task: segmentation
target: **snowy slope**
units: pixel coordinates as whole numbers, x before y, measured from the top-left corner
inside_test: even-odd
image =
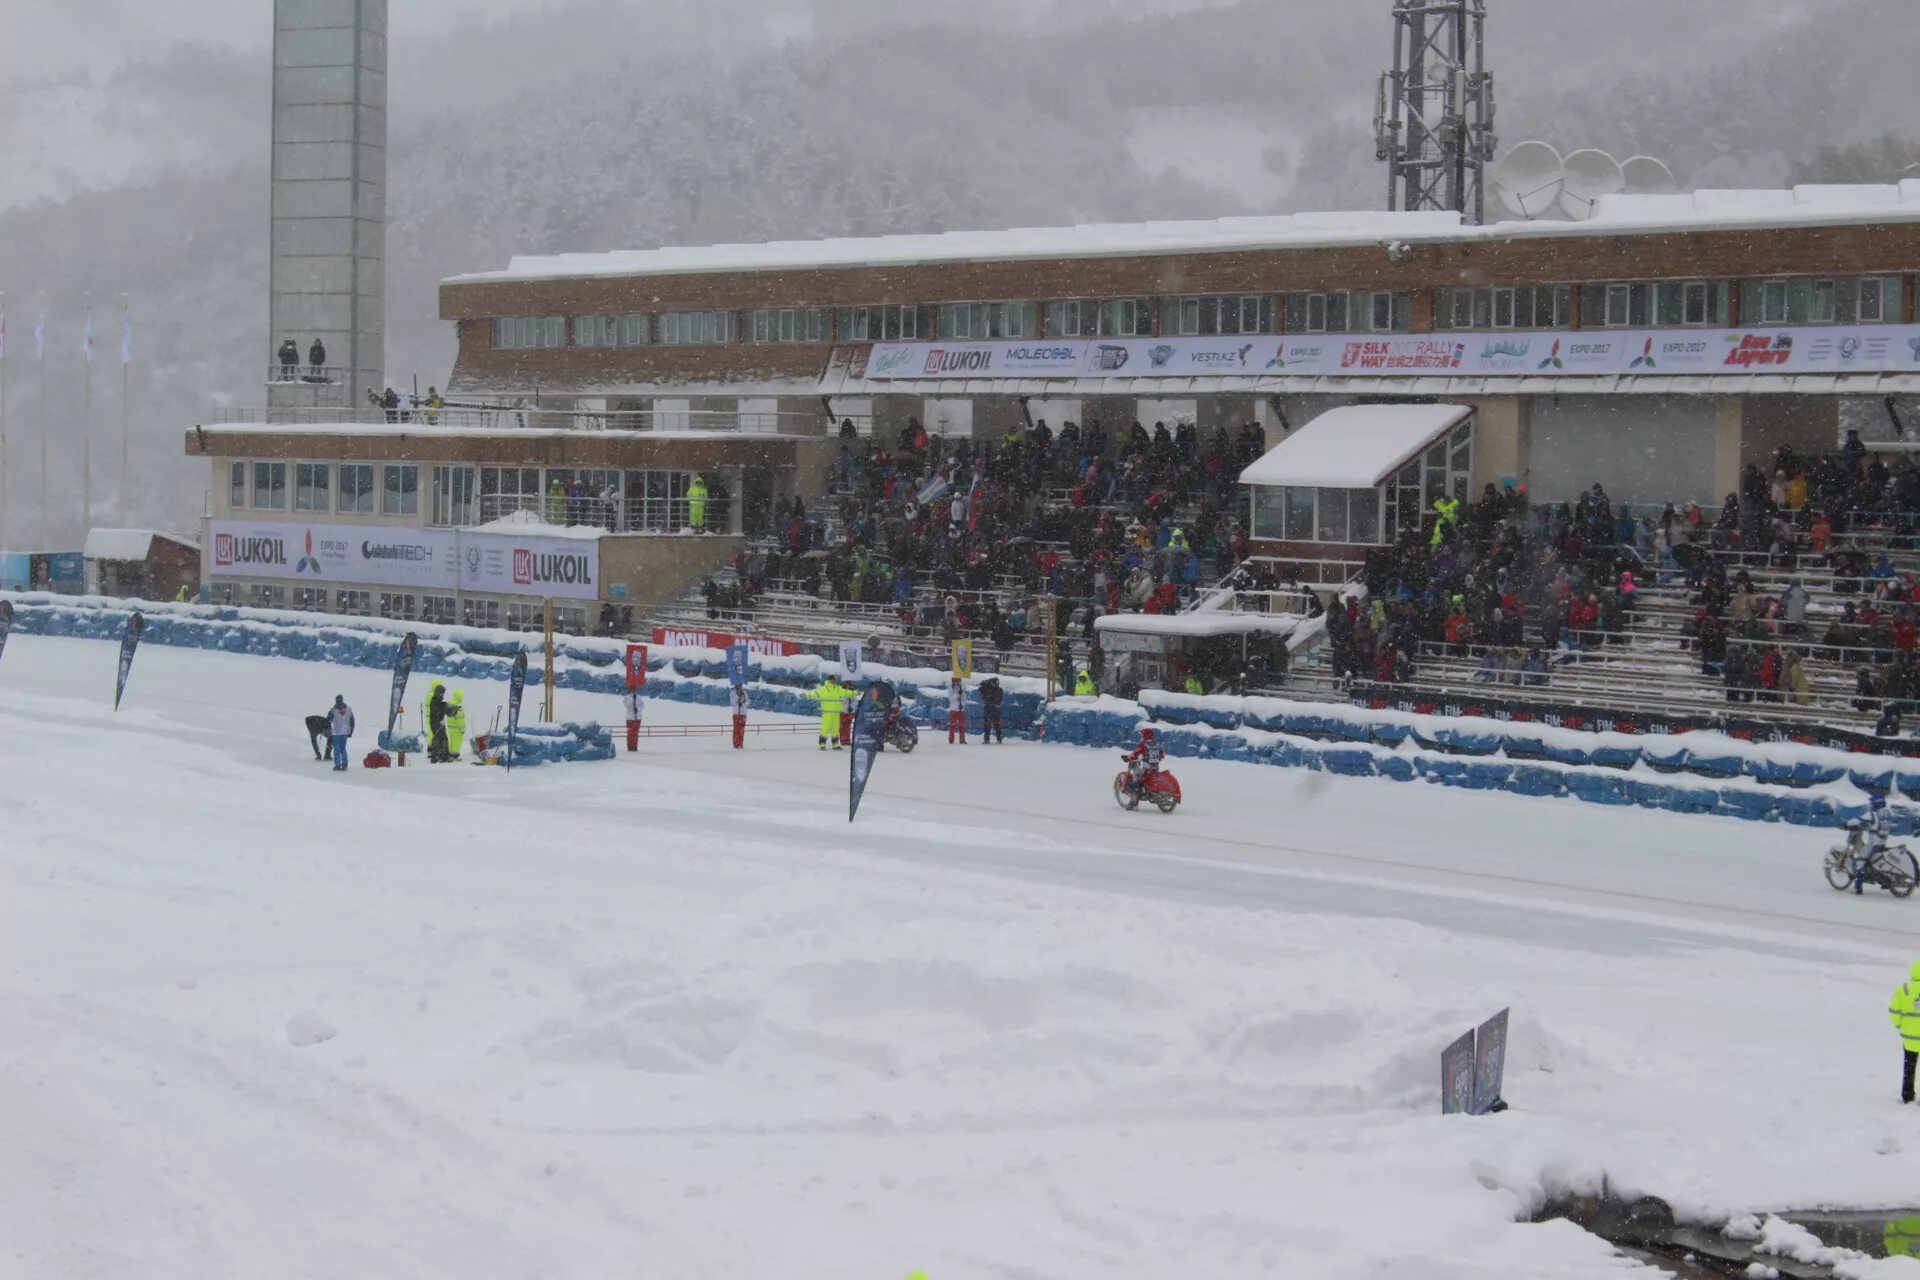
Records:
[[[157,647],[142,650],[120,715],[110,706],[113,645],[16,635],[0,663],[0,1267],[7,1277],[888,1276],[1380,1275],[1409,1262],[1438,1277],[1615,1276],[1626,1265],[1570,1226],[1514,1224],[1546,1192],[1611,1179],[1701,1213],[1898,1202],[1920,1183],[1920,1140],[1893,1099],[1898,1057],[1884,1002],[1920,947],[1918,905],[1832,894],[1818,877],[1819,832],[1203,762],[1179,762],[1190,805],[1175,817],[1120,814],[1105,791],[1118,761],[1098,752],[1032,744],[923,750],[881,761],[858,824],[844,822],[845,759],[783,734],[732,753],[716,739],[658,739],[617,762],[514,773],[449,766],[336,776],[310,758],[300,720],[343,691],[361,714],[363,753],[386,693],[383,673]],[[1458,1032],[1506,1003],[1516,1010],[1506,1116],[1472,1121],[1437,1117],[1437,1051]],[[618,715],[616,699],[561,693],[562,716]],[[712,709],[661,703],[650,723],[712,722]],[[469,688],[473,719],[484,725],[502,690]]]

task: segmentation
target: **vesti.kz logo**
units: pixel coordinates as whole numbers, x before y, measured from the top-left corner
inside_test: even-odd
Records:
[[[296,563],[294,571],[296,575],[309,572],[318,576],[321,572],[320,564],[313,551],[313,538],[310,528],[304,534],[304,554]]]

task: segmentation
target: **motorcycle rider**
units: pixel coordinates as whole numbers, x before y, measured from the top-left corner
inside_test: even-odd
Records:
[[[874,744],[876,751],[884,751],[888,740],[893,731],[900,712],[900,702],[897,687],[886,679],[875,679],[870,686],[875,704],[884,714],[878,741]]]
[[[1138,796],[1150,785],[1152,779],[1159,771],[1165,752],[1158,742],[1155,730],[1149,726],[1142,726],[1139,731],[1140,741],[1133,751],[1122,756],[1128,764],[1128,790]]]
[[[1868,816],[1864,821],[1855,823],[1848,841],[1852,857],[1853,889],[1857,896],[1863,894],[1865,881],[1874,859],[1887,846],[1890,829],[1890,818],[1885,795],[1875,794],[1870,799]]]

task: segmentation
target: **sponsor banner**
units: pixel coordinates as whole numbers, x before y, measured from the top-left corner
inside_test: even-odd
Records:
[[[744,646],[748,652],[768,656],[791,656],[803,651],[797,644],[776,638],[759,636],[740,636],[732,633],[671,628],[657,626],[652,630],[651,643],[657,645],[727,650],[736,645]]]
[[[875,345],[867,364],[867,378],[896,380],[1019,377],[1154,378],[1204,376],[1481,376],[1710,375],[1920,372],[1920,326],[1880,325],[1750,329],[1595,330],[1412,334],[1350,334],[1036,340],[969,343],[899,343]]]
[[[118,659],[114,705],[116,713],[121,703],[135,653],[144,630],[144,617],[138,610],[129,616]]]
[[[513,764],[516,747],[517,730],[526,682],[528,662],[526,651],[516,653],[510,672],[507,723],[507,746],[505,767],[510,770]]]
[[[332,583],[401,586],[452,591],[455,579],[453,530],[331,525],[318,523],[213,521],[210,531],[212,543],[210,573],[217,576],[315,580],[316,586]]]
[[[1475,1033],[1470,1029],[1443,1050],[1441,1066],[1442,1114],[1472,1113],[1474,1095]]]
[[[878,705],[874,689],[870,687],[860,696],[853,713],[853,723],[850,736],[852,747],[849,764],[849,822],[854,820],[874,763],[879,753],[886,720],[885,710]]]
[[[599,594],[598,540],[464,532],[460,535],[459,582],[463,591],[577,599],[597,599]]]
[[[750,650],[745,643],[736,641],[725,648],[726,669],[730,686],[735,689],[742,689],[748,683],[750,664]]]
[[[1503,1105],[1502,1092],[1510,1010],[1504,1008],[1477,1028],[1473,1078],[1473,1115],[1489,1114],[1498,1103]]]
[[[625,683],[629,692],[645,686],[647,674],[647,646],[633,643],[626,645],[625,662]]]
[[[389,712],[386,734],[390,739],[401,712],[405,691],[417,654],[418,638],[416,633],[408,632],[403,638],[396,655],[390,691]],[[423,714],[422,720],[424,728],[425,718]]]

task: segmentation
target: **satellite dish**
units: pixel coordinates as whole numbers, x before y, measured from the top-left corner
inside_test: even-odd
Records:
[[[1589,219],[1593,214],[1596,201],[1602,196],[1618,193],[1625,189],[1625,179],[1621,164],[1607,153],[1596,149],[1582,149],[1569,154],[1565,160],[1565,180],[1559,206],[1570,217],[1577,220]]]
[[[1678,193],[1679,187],[1673,173],[1666,163],[1654,157],[1641,155],[1628,158],[1621,166],[1627,193],[1638,195],[1661,195]]]
[[[1554,147],[1544,141],[1527,141],[1512,148],[1496,167],[1493,178],[1497,198],[1509,212],[1521,218],[1531,220],[1550,212],[1563,192],[1565,172],[1560,155]]]

